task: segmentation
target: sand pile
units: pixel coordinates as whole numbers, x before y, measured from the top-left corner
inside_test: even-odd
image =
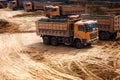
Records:
[[[0,33],[6,33],[7,32],[12,33],[20,31],[18,29],[18,25],[14,23],[8,22],[7,20],[1,19],[0,20]]]
[[[42,61],[45,60],[44,56],[40,53],[42,52],[39,52],[33,49],[26,49],[22,51],[21,52],[21,53],[28,54],[29,55],[31,59],[38,61]]]
[[[40,16],[44,15],[43,11],[35,11],[37,12],[32,12],[20,14],[18,14],[12,17],[33,17]]]

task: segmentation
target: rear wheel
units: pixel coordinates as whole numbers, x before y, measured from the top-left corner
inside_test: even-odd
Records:
[[[52,37],[51,40],[51,45],[56,46],[58,45],[58,41],[56,37]]]
[[[110,38],[110,34],[107,32],[100,32],[99,35],[99,39],[102,40],[108,40]]]
[[[80,49],[84,47],[84,46],[83,42],[82,44],[80,40],[75,40],[75,47],[78,49]]]
[[[116,39],[117,35],[117,32],[115,33],[112,35],[111,35],[110,39],[112,40]]]
[[[49,45],[50,44],[50,40],[49,37],[43,37],[43,42],[45,45]]]
[[[18,9],[16,8],[18,7],[16,7],[12,8],[13,11]]]

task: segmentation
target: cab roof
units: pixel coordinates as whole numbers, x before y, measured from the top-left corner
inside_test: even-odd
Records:
[[[59,8],[59,6],[55,6],[49,5],[50,6],[46,6],[44,7],[55,8]]]
[[[97,21],[93,20],[79,20],[81,21],[77,21],[75,24],[81,25],[88,24],[97,23]]]
[[[79,7],[83,7],[83,5],[62,5],[62,7],[67,8]]]
[[[25,1],[24,4],[33,4],[31,2],[27,1]]]
[[[111,18],[111,15],[96,15],[86,14],[82,14],[81,17],[84,18],[100,18],[107,19]]]

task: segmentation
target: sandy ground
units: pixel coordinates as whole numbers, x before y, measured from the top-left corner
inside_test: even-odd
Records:
[[[32,33],[18,33],[10,34],[8,33],[0,34],[0,80],[120,80],[120,44],[119,40],[115,41],[99,41],[91,46],[83,49],[78,49],[68,46],[62,45],[56,46],[58,47],[52,46],[47,46],[42,44],[42,39],[34,32]],[[36,16],[30,17],[26,16],[22,17],[11,17],[18,14],[22,14],[25,12],[21,11],[14,11],[0,10],[0,18],[10,20],[8,21],[14,22],[20,25],[20,29],[24,29],[28,30],[30,29],[35,30],[35,26],[34,21],[35,21],[39,19],[44,16]]]
[[[19,29],[22,31],[32,31],[30,30],[35,31],[35,21],[39,20],[41,18],[45,18],[45,17],[37,14],[37,16],[33,16],[35,15],[28,17],[30,16],[27,16],[28,13],[23,11],[24,10],[16,11],[6,10],[2,9],[4,10],[0,10],[0,19],[4,19],[10,22],[16,23],[19,24]],[[16,16],[20,16],[21,15],[25,17],[13,17]],[[31,14],[32,14],[33,13],[31,13]],[[29,14],[30,14],[30,13],[29,13]]]

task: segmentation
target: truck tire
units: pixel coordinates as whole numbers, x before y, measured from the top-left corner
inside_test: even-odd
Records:
[[[51,39],[51,45],[56,46],[58,45],[58,42],[57,38],[53,37]]]
[[[4,8],[1,6],[0,4],[0,8]]]
[[[91,43],[88,43],[87,46],[91,46]]]
[[[43,44],[48,45],[50,44],[50,40],[49,37],[43,37]]]
[[[100,32],[99,35],[99,39],[102,40],[109,40],[110,38],[110,34],[107,32]]]
[[[12,8],[13,11],[18,9],[16,8],[18,7],[16,7]]]
[[[78,49],[80,49],[84,47],[84,46],[83,42],[82,44],[80,40],[75,40],[75,47]]]
[[[116,39],[117,35],[117,31],[116,33],[113,33],[110,37],[111,41],[112,40]]]

